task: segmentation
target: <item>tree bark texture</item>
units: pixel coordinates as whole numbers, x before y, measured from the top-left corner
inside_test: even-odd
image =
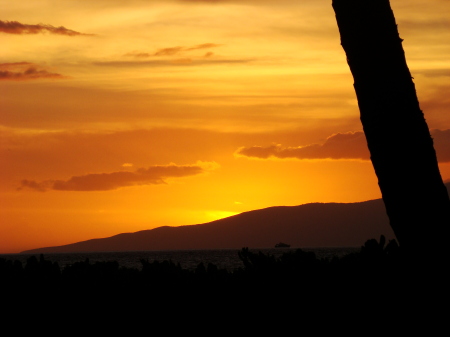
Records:
[[[392,228],[401,247],[407,251],[412,253],[425,248],[434,252],[441,249],[446,240],[445,233],[450,223],[450,200],[440,174],[432,139],[423,114],[420,108],[414,84],[408,67],[392,9],[388,0],[332,0],[341,38],[341,44],[346,54],[348,63],[354,79],[354,86],[358,101],[361,119],[373,165]]]

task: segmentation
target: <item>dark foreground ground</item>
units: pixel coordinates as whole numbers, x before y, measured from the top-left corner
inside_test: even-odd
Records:
[[[282,321],[291,327],[303,319],[306,324],[309,317],[322,318],[326,327],[329,317],[346,316],[349,320],[368,318],[385,322],[392,320],[396,322],[408,312],[410,323],[415,322],[410,313],[419,316],[423,322],[425,315],[435,310],[447,316],[448,309],[448,264],[438,266],[405,259],[395,241],[386,243],[382,236],[379,241],[372,239],[367,241],[359,252],[326,260],[316,258],[315,253],[300,251],[288,252],[277,258],[259,253],[253,253],[245,248],[237,253],[242,261],[242,267],[233,271],[218,268],[214,265],[200,263],[195,270],[190,271],[171,261],[142,261],[142,270],[122,267],[116,262],[98,262],[80,261],[63,268],[45,259],[44,255],[30,257],[23,266],[21,262],[0,259],[0,287],[3,307],[13,312],[48,313],[48,317],[97,317],[123,317],[127,315],[146,315],[147,319],[159,321],[154,317],[174,317],[172,328],[176,327],[178,317],[189,317],[190,324],[198,324],[199,320],[212,319],[229,325],[241,320],[246,321],[246,326],[264,330],[264,325]]]

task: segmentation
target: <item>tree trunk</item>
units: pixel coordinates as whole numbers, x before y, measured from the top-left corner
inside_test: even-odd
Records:
[[[440,174],[432,139],[423,114],[420,108],[414,84],[408,67],[392,9],[388,0],[333,0],[332,5],[335,12],[341,38],[341,44],[346,54],[348,63],[354,79],[354,86],[358,101],[361,120],[366,137],[373,165],[392,228],[402,249],[411,255],[442,253],[446,239],[444,232],[450,223],[450,200]]]

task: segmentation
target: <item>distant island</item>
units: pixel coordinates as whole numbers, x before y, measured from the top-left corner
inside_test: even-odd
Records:
[[[94,239],[60,246],[40,248],[23,251],[22,253],[100,252],[117,251],[185,250],[193,249],[240,249],[244,247],[257,248],[269,248],[274,247],[274,242],[288,242],[292,248],[323,247],[358,247],[369,238],[377,238],[384,234],[387,240],[394,239],[395,236],[390,226],[382,198],[368,201],[355,203],[312,203],[296,206],[280,206],[245,212],[240,214],[203,224],[174,227],[165,226],[133,233],[123,233],[111,237]],[[450,182],[446,182],[447,191],[450,186]]]
[[[206,249],[239,249],[243,247],[258,248],[274,248],[274,242],[289,242],[291,247],[357,247],[368,238],[384,235],[389,239],[395,237],[389,223],[382,199],[357,203],[313,203],[296,206],[280,206],[251,211],[203,224],[175,227],[165,226],[133,233],[125,233],[106,238],[93,239],[66,245],[28,250],[21,253],[99,252],[118,251],[171,250]]]

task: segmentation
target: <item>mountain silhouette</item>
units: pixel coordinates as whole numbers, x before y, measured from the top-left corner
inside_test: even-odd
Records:
[[[243,247],[256,248],[272,248],[279,242],[284,242],[298,248],[315,247],[359,247],[369,238],[379,238],[382,234],[388,239],[396,238],[390,226],[382,198],[363,202],[351,203],[312,203],[296,206],[280,206],[250,211],[203,224],[174,227],[165,226],[131,233],[125,233],[106,238],[93,239],[66,245],[27,250],[21,253],[101,252],[116,251],[178,250],[199,249],[239,249]],[[450,189],[450,182],[446,182],[446,188]]]

